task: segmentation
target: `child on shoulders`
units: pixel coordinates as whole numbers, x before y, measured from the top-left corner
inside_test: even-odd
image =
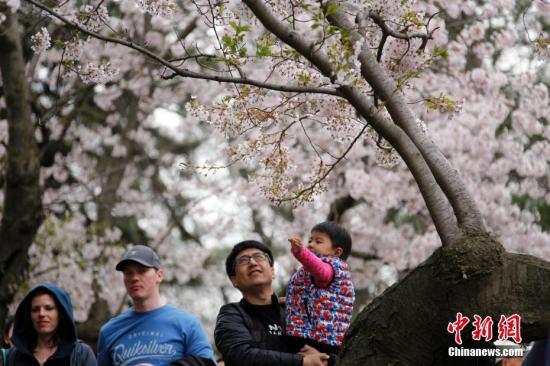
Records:
[[[291,278],[288,288],[286,299],[286,334],[293,349],[297,351],[306,344],[310,345],[323,353],[338,353],[344,336],[349,326],[355,297],[355,293],[349,268],[345,261],[351,252],[352,241],[348,232],[340,225],[334,222],[328,221],[316,225],[312,228],[310,237],[307,247],[302,244],[299,238],[295,237],[289,238],[292,254],[303,265]]]

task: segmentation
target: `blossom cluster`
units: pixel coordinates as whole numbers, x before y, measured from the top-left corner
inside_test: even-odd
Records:
[[[65,43],[65,51],[63,56],[65,61],[79,61],[83,51],[84,44],[82,40],[78,39],[74,39],[70,41]]]
[[[112,66],[109,62],[97,64],[93,63],[89,63],[82,68],[79,64],[78,72],[83,82],[88,84],[92,83],[96,83],[100,84],[108,82],[116,78],[119,74],[119,69]]]
[[[109,14],[107,9],[105,5],[101,5],[97,7],[88,4],[83,7],[78,14],[77,17],[79,24],[86,29],[93,32],[98,32],[108,22],[109,18]]]
[[[138,6],[143,10],[153,15],[164,16],[171,16],[174,12],[176,5],[169,0],[137,0]]]
[[[51,45],[51,38],[48,31],[45,27],[42,27],[40,31],[32,36],[31,37],[31,47],[35,53],[41,53],[47,50]]]

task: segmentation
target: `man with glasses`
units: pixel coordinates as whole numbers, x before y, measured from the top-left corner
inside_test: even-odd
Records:
[[[328,365],[329,356],[306,345],[298,354],[289,353],[284,339],[285,319],[285,314],[273,292],[272,283],[274,276],[273,257],[271,251],[262,243],[255,241],[243,241],[234,246],[226,261],[226,272],[233,285],[242,293],[243,297],[240,302],[224,305],[219,312],[214,333],[216,346],[221,353],[227,366],[245,366],[252,365],[275,366],[324,366]]]

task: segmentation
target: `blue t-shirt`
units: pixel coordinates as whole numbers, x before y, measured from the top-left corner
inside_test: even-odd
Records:
[[[171,362],[191,355],[204,357],[213,359],[213,353],[208,339],[198,319],[182,310],[170,305],[166,305],[147,312],[137,312],[131,309],[112,319],[101,328],[98,343],[98,366],[168,366]]]

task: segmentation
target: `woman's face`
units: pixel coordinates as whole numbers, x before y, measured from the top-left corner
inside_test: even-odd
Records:
[[[39,336],[42,335],[51,335],[55,332],[59,323],[59,313],[53,297],[49,294],[41,294],[34,297],[31,304],[31,320],[34,328]]]

